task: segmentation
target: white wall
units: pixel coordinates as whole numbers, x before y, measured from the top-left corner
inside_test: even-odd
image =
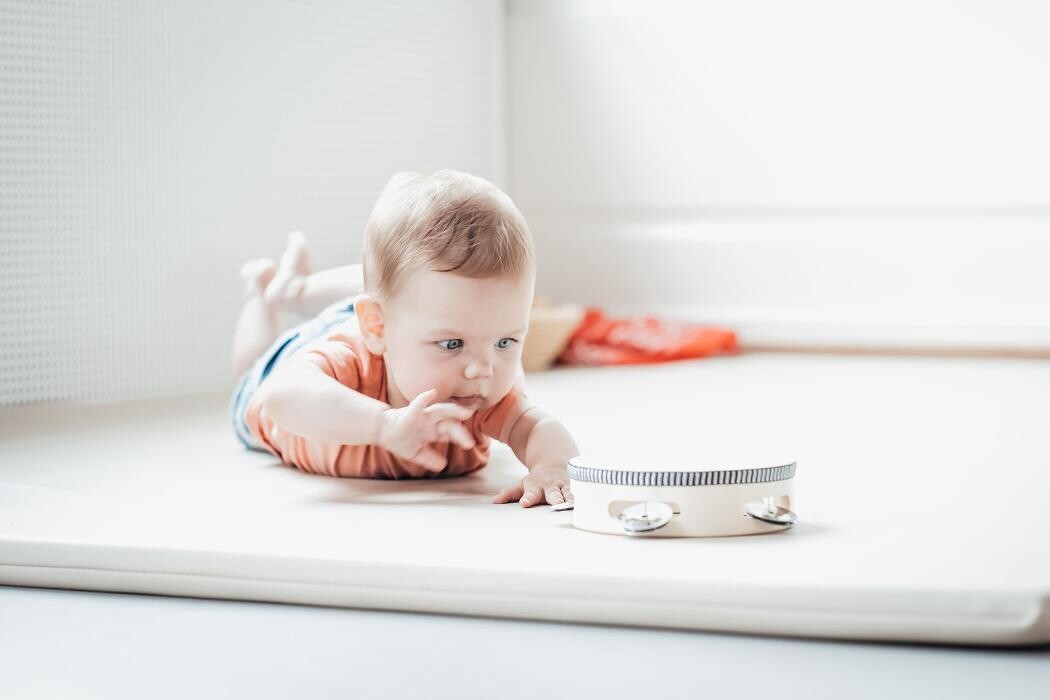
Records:
[[[577,0],[511,0],[508,22],[509,185],[537,237],[541,254],[540,287],[557,299],[596,304],[621,313],[654,312],[733,326],[745,343],[1050,348],[1050,91],[1050,5],[1015,0],[971,2],[840,2],[755,0],[694,2]]]
[[[93,0],[0,0],[0,404],[66,399],[107,400],[229,388],[228,345],[242,292],[237,270],[245,257],[279,254],[287,231],[299,228],[311,238],[319,268],[358,260],[364,219],[385,179],[397,169],[461,168],[505,184],[532,223],[541,255],[541,292],[626,313],[656,312],[733,325],[747,342],[1050,346],[1050,136],[1050,50],[1043,39],[1050,12],[1041,2],[837,2],[750,0],[696,3],[535,0],[491,0],[364,2]]]
[[[228,350],[243,288],[237,272],[245,257],[279,255],[288,231],[301,228],[312,241],[318,268],[359,261],[364,220],[385,180],[398,169],[458,168],[503,182],[503,5],[497,0],[424,0],[321,2],[167,0],[0,1],[0,404],[66,399],[103,400],[232,388]]]

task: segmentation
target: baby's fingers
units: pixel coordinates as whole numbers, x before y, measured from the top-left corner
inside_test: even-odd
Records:
[[[517,501],[521,496],[524,490],[523,484],[519,481],[518,483],[499,492],[493,499],[492,503],[504,503]]]
[[[539,503],[543,502],[544,494],[542,487],[531,485],[524,489],[524,493],[520,499],[520,504],[524,507],[530,507]]]
[[[406,408],[408,415],[415,415],[425,411],[437,395],[437,389],[431,389],[417,395],[409,404]]]
[[[463,424],[456,421],[446,420],[439,423],[439,432],[458,443],[463,449],[472,449],[476,443],[470,433]]]
[[[410,459],[419,464],[430,471],[438,472],[445,468],[447,461],[445,456],[433,448],[425,445]]]
[[[463,421],[468,419],[474,414],[474,410],[454,403],[438,403],[426,407],[423,411],[424,414],[438,421],[450,419],[454,420]]]

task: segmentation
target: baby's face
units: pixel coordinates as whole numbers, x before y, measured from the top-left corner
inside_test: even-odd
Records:
[[[530,271],[517,278],[469,279],[450,273],[427,270],[414,276],[402,293],[383,314],[386,349],[384,355],[390,381],[389,393],[407,404],[419,394],[432,388],[438,389],[435,402],[449,401],[477,410],[495,405],[508,393],[521,367],[521,355],[533,299],[534,274]]]

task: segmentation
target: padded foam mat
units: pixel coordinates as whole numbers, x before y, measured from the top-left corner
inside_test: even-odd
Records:
[[[244,451],[227,428],[225,394],[102,406],[38,406],[0,411],[0,581],[7,584],[815,637],[1017,646],[1050,641],[1050,529],[1045,506],[1049,485],[1050,362],[1013,360],[958,360],[757,354],[643,367],[559,370],[527,376],[530,397],[569,426],[581,448],[650,445],[654,459],[680,459],[698,444],[762,446],[793,454],[798,463],[794,505],[800,524],[780,534],[715,539],[637,539],[575,530],[569,513],[489,503],[492,494],[525,473],[507,447],[494,443],[493,463],[475,475],[446,480],[392,482],[336,479],[302,474],[263,454]]]

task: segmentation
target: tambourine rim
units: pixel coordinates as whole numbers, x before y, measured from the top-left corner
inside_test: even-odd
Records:
[[[717,486],[742,484],[765,483],[788,480],[795,477],[797,462],[791,462],[780,465],[764,467],[737,467],[721,469],[689,470],[678,470],[628,469],[617,466],[579,466],[569,459],[568,470],[570,480],[598,484],[634,486],[666,486],[670,487],[683,486]]]

